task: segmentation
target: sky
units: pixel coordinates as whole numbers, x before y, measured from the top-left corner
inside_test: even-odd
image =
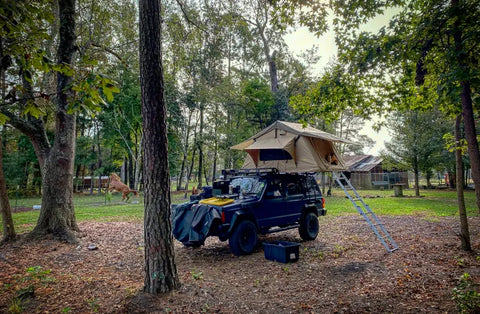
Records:
[[[335,43],[332,23],[333,16],[330,16],[329,21],[329,31],[322,36],[318,38],[310,32],[304,27],[298,29],[286,35],[284,39],[292,52],[297,55],[314,46],[317,46],[321,57],[319,61],[312,70],[312,73],[316,75],[320,75],[329,62],[337,53],[337,47]],[[378,155],[381,150],[385,147],[384,143],[390,141],[391,137],[386,127],[382,127],[378,133],[372,129],[372,125],[380,120],[378,117],[373,117],[371,121],[366,121],[365,125],[359,133],[367,135],[375,141],[375,145],[365,153],[373,155]],[[383,15],[375,18],[361,28],[362,30],[375,32],[387,24],[390,19],[396,12],[395,10],[389,10]]]

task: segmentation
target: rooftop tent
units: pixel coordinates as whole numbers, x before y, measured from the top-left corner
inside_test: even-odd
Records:
[[[247,140],[243,142],[231,147],[231,149],[242,150],[248,152],[243,168],[276,168],[282,172],[309,172],[346,170],[345,163],[334,146],[334,142],[351,143],[351,142],[333,135],[308,126],[304,128],[301,124],[281,121],[277,121]]]

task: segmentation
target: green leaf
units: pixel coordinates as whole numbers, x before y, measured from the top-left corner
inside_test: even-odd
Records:
[[[103,94],[108,98],[106,99],[110,102],[112,102],[114,98],[113,95],[112,91],[111,90],[107,88],[103,88]]]
[[[0,124],[3,125],[9,120],[9,119],[10,118],[5,115],[1,113],[0,114]]]
[[[43,115],[43,113],[33,100],[29,100],[27,103],[26,107],[22,114],[25,115],[29,114],[34,117],[37,118],[38,118]]]
[[[72,76],[75,74],[75,70],[70,66],[66,64],[62,63],[63,64],[57,64],[52,66],[52,69],[64,75],[68,76]]]
[[[29,83],[33,83],[32,76],[31,72],[28,70],[26,70],[25,73],[25,78]]]

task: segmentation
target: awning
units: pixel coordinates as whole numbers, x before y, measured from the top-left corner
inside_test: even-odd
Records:
[[[252,158],[255,164],[258,165],[258,161],[283,160],[289,160],[293,159],[295,161],[296,156],[295,149],[295,137],[291,136],[280,136],[282,137],[260,139],[255,141],[244,149]]]

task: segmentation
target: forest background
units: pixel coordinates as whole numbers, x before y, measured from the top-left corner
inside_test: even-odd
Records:
[[[442,137],[453,132],[453,120],[434,109],[435,99],[428,105],[421,124],[412,122],[405,111],[364,110],[369,103],[376,102],[380,107],[389,108],[388,101],[367,95],[377,91],[358,76],[348,63],[349,49],[342,49],[338,58],[332,40],[336,33],[335,8],[311,7],[304,3],[304,10],[310,10],[310,24],[271,18],[280,11],[266,1],[186,3],[166,2],[164,6],[163,54],[168,121],[170,174],[175,180],[174,189],[179,190],[188,186],[187,178],[203,178],[197,185],[208,184],[218,177],[221,169],[241,167],[243,154],[228,149],[276,120],[303,121],[359,144],[340,148],[343,154],[367,153],[375,143],[371,138],[375,136],[381,118],[383,136],[386,129],[391,128],[391,136],[397,140],[389,142],[381,153],[384,157],[387,170],[414,170],[413,159],[419,159],[420,171],[428,177],[445,172],[453,174],[455,165],[453,156]],[[137,23],[138,9],[133,1],[119,1],[111,5],[90,1],[78,1],[76,9],[78,58],[74,79],[77,97],[70,110],[78,110],[76,129],[75,176],[78,189],[86,176],[104,176],[116,171],[133,188],[139,189],[142,181],[141,146],[142,142],[138,48],[138,32],[131,26]],[[6,117],[16,116],[39,118],[45,123],[47,136],[51,141],[54,137],[51,105],[55,88],[54,73],[49,65],[55,58],[55,48],[58,37],[55,31],[54,11],[45,9],[50,1],[35,1],[15,17],[26,23],[22,30],[32,36],[19,38],[18,46],[27,49],[27,54],[10,57],[10,64],[2,77],[3,99]],[[6,180],[10,195],[39,195],[42,190],[40,163],[27,136],[10,119],[2,129],[3,160]],[[394,6],[368,24],[368,19],[359,25],[361,30],[376,31],[385,27],[401,6]],[[303,110],[299,99],[323,88],[329,93],[321,92],[310,104],[317,112]],[[314,34],[321,35],[320,44],[298,51]],[[411,98],[395,99],[396,108],[412,106]],[[6,40],[3,44],[4,58],[14,45]],[[403,130],[413,130],[407,139],[398,140]],[[370,128],[369,137],[365,131],[365,122]],[[32,93],[32,99],[26,99],[27,93]]]

